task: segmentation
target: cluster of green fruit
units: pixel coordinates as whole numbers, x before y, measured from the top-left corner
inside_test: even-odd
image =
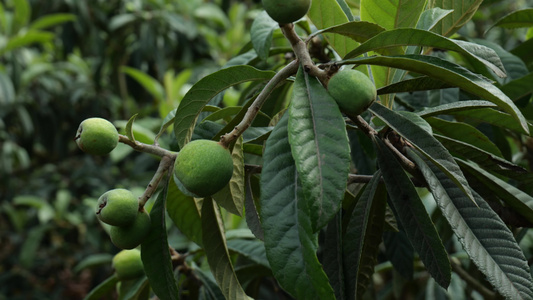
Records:
[[[122,249],[132,249],[140,245],[147,235],[150,229],[151,222],[150,217],[146,210],[142,207],[140,207],[138,201],[130,191],[125,189],[114,189],[105,193],[98,199],[96,211],[97,217],[104,223],[110,225],[109,234],[113,244]]]

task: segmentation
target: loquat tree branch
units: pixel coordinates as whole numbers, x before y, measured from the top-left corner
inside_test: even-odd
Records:
[[[174,152],[165,149],[160,147],[157,145],[151,145],[142,143],[137,141],[133,141],[128,138],[127,136],[123,135],[119,135],[119,142],[127,145],[137,151],[155,155],[161,157],[167,156],[173,158],[174,160],[177,154]]]
[[[175,156],[171,157],[172,156],[163,156],[155,173],[153,177],[149,183],[143,194],[139,199],[139,208],[143,207],[146,203],[153,195],[162,179],[167,173],[171,176],[175,160]]]
[[[265,103],[269,96],[276,87],[290,76],[296,73],[298,69],[298,61],[294,60],[278,72],[266,85],[248,109],[245,115],[239,124],[230,132],[224,135],[220,139],[220,144],[227,148],[235,140],[247,129],[249,128],[252,122],[258,113],[263,104]]]

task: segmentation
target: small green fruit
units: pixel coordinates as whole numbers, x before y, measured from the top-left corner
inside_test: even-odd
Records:
[[[356,70],[350,69],[348,70],[342,70],[333,75],[328,84],[328,90],[330,94],[335,100],[342,111],[350,115],[358,115],[365,111],[375,100],[377,96],[377,92],[374,84],[365,74]]]
[[[201,197],[209,196],[220,190],[227,185],[231,178],[233,173],[233,162],[231,154],[228,150],[215,141],[207,140],[195,140],[185,145],[176,158],[174,171],[176,176],[187,190]]]
[[[118,253],[113,257],[112,261],[112,265],[119,280],[123,280],[134,279],[140,277],[144,274],[144,269],[143,264],[141,259],[141,255],[140,251],[136,249],[130,250],[123,250]]]
[[[114,125],[110,122],[101,118],[89,118],[80,123],[75,139],[77,144],[80,149],[87,153],[95,155],[105,155],[109,153],[117,146],[119,137],[118,138],[118,133]]]
[[[151,223],[149,214],[144,210],[138,212],[137,216],[133,223],[128,226],[111,226],[109,232],[110,237],[113,244],[119,248],[124,249],[132,249],[140,245],[149,233]]]
[[[132,224],[136,219],[139,209],[138,201],[130,191],[125,189],[114,189],[105,193],[98,199],[96,211],[97,217],[103,222],[110,225],[119,226],[126,226]]]
[[[293,23],[301,18],[306,15],[311,5],[311,0],[262,0],[263,7],[271,18],[277,22],[283,24]]]

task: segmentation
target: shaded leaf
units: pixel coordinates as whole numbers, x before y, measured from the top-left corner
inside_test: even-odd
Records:
[[[118,279],[114,273],[113,275],[106,279],[100,283],[87,294],[84,298],[84,300],[97,300],[101,299],[106,295],[111,294],[115,288],[116,284],[118,283]]]
[[[388,193],[390,201],[397,213],[398,218],[413,247],[419,255],[427,270],[439,285],[446,289],[450,283],[451,277],[451,268],[447,253],[437,232],[421,201],[415,188],[411,181],[394,155],[379,138],[374,138],[378,161]]]
[[[168,185],[167,207],[167,211],[170,217],[176,226],[187,238],[203,247],[200,211],[193,197],[185,195],[176,185],[175,181],[171,180]]]
[[[412,150],[408,150],[409,157],[414,160],[419,167],[439,207],[451,226],[465,250],[475,264],[493,286],[504,296],[510,299],[533,299],[533,283],[528,266],[522,251],[516,242],[511,232],[499,217],[479,195],[474,193],[477,205],[473,204],[442,171],[425,158]]]
[[[122,66],[121,71],[132,77],[134,79],[150,93],[157,101],[161,102],[165,102],[165,91],[163,85],[158,81],[147,74],[139,70],[130,67]]]
[[[213,200],[209,197],[204,199],[202,207],[202,233],[204,248],[211,271],[222,292],[227,299],[250,299],[245,293],[238,280],[233,267],[226,243],[222,220],[220,213]]]
[[[426,5],[426,1],[412,0],[394,0],[388,1],[387,5],[383,5],[383,2],[379,0],[361,0],[361,9],[360,13],[362,21],[367,21],[378,24],[389,30],[402,27],[414,27],[418,20]]]
[[[133,124],[138,114],[134,114],[128,121],[126,125],[125,130],[126,135],[129,139],[135,143],[136,142],[133,131]]]
[[[374,23],[362,21],[353,21],[351,22],[345,23],[326,28],[318,31],[313,34],[329,33],[333,33],[342,35],[350,38],[359,43],[362,43],[382,32],[386,29]]]
[[[227,241],[228,250],[238,253],[251,260],[265,267],[270,268],[266,255],[265,247],[263,242],[258,240],[242,239],[232,239]]]
[[[452,113],[456,111],[468,111],[474,109],[478,109],[488,107],[497,107],[494,103],[488,101],[482,100],[468,100],[464,101],[461,101],[443,104],[438,106],[427,108],[423,108],[425,109],[416,113],[425,118],[442,114],[448,114]]]
[[[342,249],[344,240],[343,239],[343,228],[342,224],[343,220],[342,216],[344,212],[341,209],[330,222],[327,227],[324,236],[324,241],[321,246],[323,247],[322,253],[323,253],[321,260],[324,270],[335,293],[335,299],[346,299],[345,290],[345,279],[343,263],[343,253]]]
[[[533,27],[533,8],[526,8],[528,9],[523,9],[512,12],[496,21],[487,31],[497,26],[498,27],[508,28],[515,29],[513,28]]]
[[[340,208],[346,186],[349,170],[350,152],[344,119],[335,101],[315,77],[310,77],[301,67],[297,74],[289,110],[288,132],[293,156],[306,200],[308,204],[312,228],[315,232],[326,225]]]
[[[275,29],[279,28],[279,24],[270,18],[266,12],[267,11],[263,11],[257,15],[253,22],[250,30],[251,40],[253,46],[255,50],[258,55],[262,60],[266,60],[268,58],[271,45],[272,41],[272,35]]]
[[[154,293],[161,299],[178,299],[178,290],[176,280],[174,276],[167,237],[165,222],[165,208],[167,197],[167,193],[169,184],[172,180],[165,180],[163,189],[159,194],[150,212],[151,225],[149,234],[141,244],[141,257],[143,262],[145,273],[148,278],[151,287]],[[167,176],[170,179],[170,175]]]
[[[453,12],[448,15],[439,22],[433,29],[433,31],[441,35],[446,36],[452,36],[456,32],[469,21],[477,10],[479,6],[482,2],[482,0],[463,0],[459,1],[439,0],[431,0],[428,4],[428,8],[440,8],[446,10],[453,10]]]

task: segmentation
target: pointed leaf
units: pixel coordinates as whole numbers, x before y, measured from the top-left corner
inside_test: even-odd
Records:
[[[520,124],[524,133],[529,133],[526,120],[520,111],[512,101],[499,89],[479,76],[460,66],[440,58],[421,55],[407,55],[403,56],[382,56],[349,60],[343,61],[352,63],[363,64],[380,65],[403,69],[427,75],[458,87],[466,91],[484,98],[496,104],[502,109],[512,115]]]
[[[465,250],[482,273],[487,277],[489,282],[505,297],[511,299],[533,299],[533,280],[523,253],[513,236],[511,232],[499,217],[479,195],[475,193],[477,206],[472,203],[442,171],[416,152],[408,149],[408,155],[419,167],[439,207],[451,226]]]
[[[340,208],[346,186],[349,170],[350,152],[344,119],[336,103],[316,78],[310,76],[300,68],[296,77],[292,98],[289,109],[289,139],[292,151],[305,197],[309,204],[312,228],[315,232],[326,225]]]
[[[150,232],[141,245],[141,256],[143,263],[145,272],[154,293],[161,299],[178,299],[178,290],[176,280],[174,276],[167,237],[165,222],[165,208],[167,197],[168,185],[171,180],[167,180],[162,191],[159,194],[150,212],[151,224]]]
[[[487,31],[496,26],[506,28],[514,28],[533,27],[533,8],[526,8],[528,9],[523,9],[512,12],[505,16],[500,19],[487,30]]]
[[[250,299],[245,293],[236,276],[227,247],[221,215],[213,200],[209,197],[204,199],[202,207],[202,232],[204,248],[210,268],[214,276],[216,281],[227,299]]]
[[[324,271],[328,277],[330,284],[334,290],[336,299],[346,299],[345,284],[345,279],[343,263],[344,263],[342,249],[344,240],[343,237],[343,225],[342,227],[343,218],[342,218],[344,211],[340,210],[330,222],[327,227],[324,235],[322,263]]]
[[[467,172],[473,175],[486,185],[484,186],[502,200],[510,207],[530,221],[533,222],[533,197],[512,185],[486,171],[479,167],[465,161],[459,160],[460,164],[465,170]]]
[[[232,239],[227,242],[228,249],[231,251],[236,252],[259,264],[268,268],[270,268],[266,255],[265,247],[263,242],[258,240],[240,239]]]
[[[451,268],[447,253],[437,232],[421,201],[415,188],[411,181],[393,154],[379,138],[374,139],[379,164],[386,187],[388,192],[389,198],[397,213],[397,217],[401,223],[404,230],[427,270],[439,285],[446,289],[450,283],[451,277]]]
[[[125,130],[126,135],[131,141],[136,142],[133,131],[133,124],[138,114],[134,114],[128,121],[126,125]]]
[[[76,19],[76,15],[72,14],[62,13],[57,13],[55,14],[51,14],[43,16],[37,19],[30,24],[29,28],[35,30],[45,29],[56,25],[71,21],[75,21]]]
[[[362,21],[353,21],[351,22],[345,23],[326,28],[318,31],[314,33],[314,35],[318,34],[327,33],[333,33],[343,35],[350,38],[359,43],[362,43],[382,32],[386,29],[374,23]]]
[[[361,299],[369,284],[373,275],[378,253],[378,247],[381,242],[384,222],[386,202],[386,192],[383,185],[380,188],[381,171],[377,171],[367,185],[364,192],[359,199],[354,209],[347,228],[345,238],[346,242],[343,244],[344,264],[344,268],[346,280],[346,299]]]
[[[425,118],[442,114],[448,114],[457,111],[468,111],[473,109],[477,109],[487,107],[497,107],[494,103],[488,101],[480,100],[465,100],[467,101],[462,101],[443,104],[435,107],[426,108],[423,110],[416,113]]]
[[[439,0],[433,0],[429,1],[428,8],[439,8],[447,10],[452,10],[454,11],[444,18],[434,27],[433,31],[441,35],[446,36],[451,36],[471,19],[474,14],[477,10],[479,6],[482,2],[482,0],[463,0],[459,1]]]
[[[356,57],[366,52],[373,51],[385,55],[399,55],[404,53],[399,47],[408,45],[430,47],[454,51],[467,57],[480,62],[492,70],[500,77],[505,77],[505,69],[499,57],[494,50],[485,46],[461,41],[455,41],[429,31],[411,28],[400,28],[379,33],[346,55],[345,58],[349,58]]]
[[[161,83],[147,74],[137,69],[123,66],[121,67],[121,71],[132,77],[134,79],[148,91],[157,101],[161,102],[165,102],[165,92],[164,88]]]
[[[266,252],[273,274],[282,287],[296,299],[334,299],[334,293],[316,255],[318,245],[317,236],[311,228],[310,217],[305,208],[305,202],[298,181],[298,175],[292,155],[287,132],[288,120],[288,113],[286,113],[276,126],[266,143],[263,158],[264,163],[261,176],[261,207],[260,214],[263,227]]]
[[[459,167],[444,146],[437,141],[433,136],[410,121],[406,118],[393,111],[386,108],[378,103],[374,103],[370,109],[372,112],[400,135],[409,141],[427,157],[431,160],[451,178],[465,193],[474,202],[468,183]]]
[[[104,298],[104,296],[109,295],[114,291],[116,286],[119,281],[115,273],[113,275],[109,277],[100,283],[87,294],[83,299],[86,300],[98,300]]]
[[[448,15],[454,11],[452,10],[447,9],[449,10],[442,9],[438,7],[435,7],[430,9],[426,9],[421,15],[416,27],[418,29],[430,30],[433,29],[436,24],[441,20]]]
[[[263,11],[257,15],[253,22],[250,30],[251,40],[253,46],[258,55],[262,60],[266,60],[268,58],[271,45],[272,41],[272,35],[275,29],[279,28],[279,24],[270,18],[266,12],[267,11]]]
[[[203,108],[211,99],[224,90],[232,86],[249,81],[262,81],[269,80],[274,74],[274,72],[268,71],[261,71],[249,66],[235,66],[220,70],[203,78],[191,87],[180,103],[176,112],[174,126],[174,131],[180,147],[183,147],[191,138],[195,123],[199,115]]]

